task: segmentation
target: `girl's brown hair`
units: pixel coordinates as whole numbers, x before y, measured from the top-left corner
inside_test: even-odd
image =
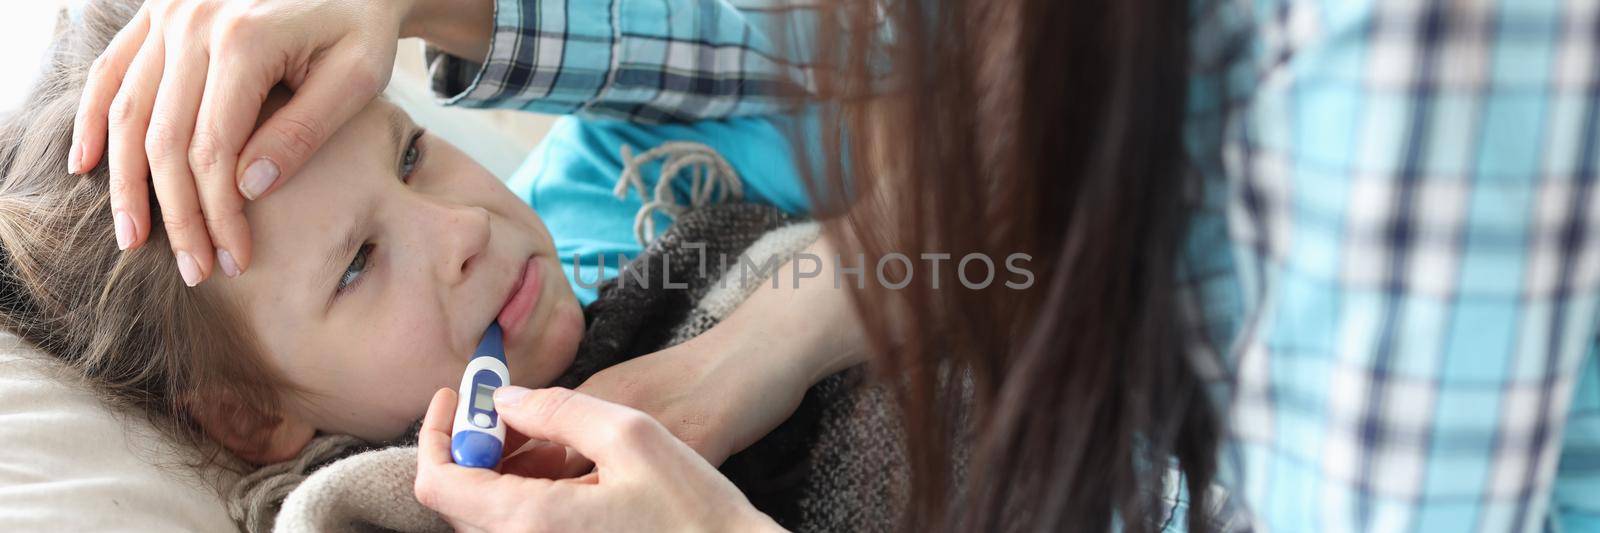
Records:
[[[198,448],[213,450],[195,421],[196,409],[232,408],[233,412],[212,414],[243,427],[272,417],[286,383],[265,362],[238,305],[208,287],[187,288],[178,274],[152,194],[153,227],[144,246],[125,252],[118,251],[111,219],[108,172],[104,163],[81,175],[68,174],[66,165],[78,99],[93,61],[139,8],[138,0],[102,0],[85,2],[77,19],[62,18],[41,79],[20,109],[0,122],[0,324],[87,377],[108,400],[148,414],[160,428]]]
[[[825,132],[826,167],[811,172],[818,199],[862,197],[832,229],[847,250],[868,255],[950,253],[936,286],[920,268],[917,282],[899,290],[873,285],[855,299],[881,354],[881,368],[897,382],[910,440],[912,493],[908,530],[1051,531],[1157,530],[1167,518],[1161,497],[1173,465],[1190,493],[1189,529],[1207,530],[1208,491],[1214,472],[1218,421],[1184,350],[1188,345],[1176,303],[1176,264],[1196,186],[1186,180],[1181,134],[1187,85],[1188,2],[1180,0],[833,0],[817,37],[820,57],[841,61],[817,72],[821,93],[840,104]],[[957,283],[954,261],[970,253],[983,253],[997,262],[1013,253],[1028,253],[1039,282],[1026,291],[996,284],[972,291]],[[940,379],[950,365],[972,371],[979,425],[967,483],[953,488],[949,472],[962,379]]]

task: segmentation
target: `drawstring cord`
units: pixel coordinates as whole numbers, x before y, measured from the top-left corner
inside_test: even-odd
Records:
[[[702,143],[683,141],[670,141],[635,156],[631,147],[625,144],[621,148],[623,171],[612,194],[619,199],[625,198],[630,187],[637,191],[643,203],[634,220],[634,232],[636,240],[642,247],[655,237],[654,214],[659,213],[674,219],[692,208],[743,198],[743,189],[740,177],[727,161],[714,149]],[[691,187],[688,207],[680,204],[670,185],[686,168],[690,171]],[[657,159],[664,159],[652,195],[646,196],[647,188],[641,174],[641,166]]]

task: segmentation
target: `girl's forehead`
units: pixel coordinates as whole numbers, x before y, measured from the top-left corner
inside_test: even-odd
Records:
[[[299,287],[305,278],[316,276],[322,257],[339,244],[332,241],[361,228],[367,212],[382,202],[384,180],[393,179],[397,170],[390,168],[394,119],[406,120],[396,107],[386,102],[374,101],[333,134],[305,166],[268,194],[245,205],[245,215],[250,226],[253,249],[251,276],[242,276],[236,289],[247,291],[277,287]]]

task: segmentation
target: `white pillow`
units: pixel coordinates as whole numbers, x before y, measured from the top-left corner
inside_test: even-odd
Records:
[[[84,381],[52,358],[28,346],[10,333],[0,333],[0,531],[228,531],[236,528],[219,496],[193,470],[179,466],[192,457],[165,439],[143,418],[113,411],[101,402]]]

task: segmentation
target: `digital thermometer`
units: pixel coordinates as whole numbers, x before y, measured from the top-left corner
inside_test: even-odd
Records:
[[[456,464],[467,467],[494,468],[500,460],[505,440],[505,429],[494,407],[493,392],[498,388],[509,383],[509,374],[504,354],[502,332],[498,324],[491,324],[475,350],[472,358],[464,371],[458,391],[458,406],[455,414],[451,442],[451,453]]]

